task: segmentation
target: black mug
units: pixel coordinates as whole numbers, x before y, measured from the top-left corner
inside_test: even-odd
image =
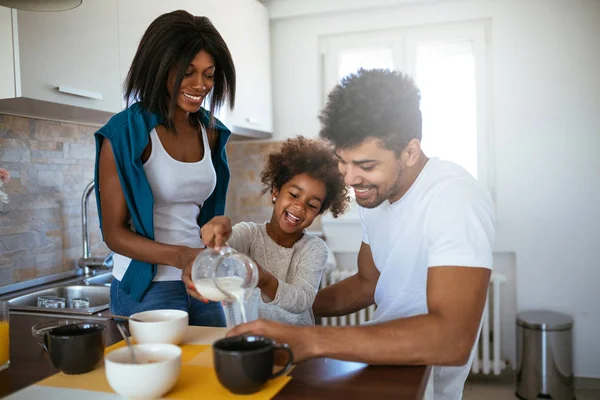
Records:
[[[49,354],[54,367],[67,374],[79,374],[88,372],[94,369],[103,358],[104,352],[104,325],[91,323],[80,323],[61,326],[49,330],[44,336],[44,347]]]
[[[260,336],[237,336],[218,340],[213,345],[214,366],[219,382],[230,391],[235,394],[250,394],[259,391],[269,379],[278,377],[288,372],[293,364],[293,354],[290,348],[285,344],[277,344],[271,339]],[[289,359],[283,369],[273,375],[274,355],[276,349],[281,349],[287,352]]]

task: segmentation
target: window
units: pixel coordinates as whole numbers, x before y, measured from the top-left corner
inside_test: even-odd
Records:
[[[477,142],[476,87],[475,60],[470,42],[448,43],[419,44],[416,51],[415,80],[422,93],[421,104],[421,111],[423,115],[423,135],[422,146],[424,153],[457,163],[465,168],[477,179],[478,174],[477,165]]]
[[[485,34],[489,24],[483,21],[413,28],[404,28],[327,36],[320,39],[320,49],[323,59],[323,106],[330,90],[349,74],[361,68],[369,69],[378,68],[400,70],[412,76],[422,93],[421,108],[423,116],[423,150],[430,157],[438,157],[461,165],[490,189],[488,146],[489,139],[486,122],[487,103],[486,86],[486,47]],[[350,218],[356,218],[356,205],[348,213]]]
[[[379,49],[359,49],[340,52],[337,73],[338,71],[338,82],[346,76],[357,71],[361,68],[370,69],[387,69],[392,70],[394,69],[394,65],[392,57],[392,50],[388,48],[383,48]]]

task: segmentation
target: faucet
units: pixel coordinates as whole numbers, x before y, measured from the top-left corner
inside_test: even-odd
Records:
[[[87,276],[89,275],[93,275],[100,269],[112,268],[113,262],[112,256],[115,253],[111,252],[105,257],[91,257],[88,222],[88,202],[90,195],[94,192],[95,182],[91,181],[84,190],[81,201],[82,213],[82,226],[83,248],[83,256],[78,261],[78,266],[83,269],[83,274]]]

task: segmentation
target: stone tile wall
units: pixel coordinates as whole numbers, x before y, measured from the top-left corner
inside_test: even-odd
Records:
[[[259,142],[245,141],[237,142],[233,141],[228,144],[228,157],[231,173],[231,179],[227,198],[226,213],[232,220],[234,224],[241,221],[263,222],[269,219],[272,213],[272,206],[270,194],[261,195],[263,187],[260,180],[260,174],[263,168],[265,156],[277,142]]]
[[[84,188],[93,178],[95,150],[93,134],[97,128],[88,126],[4,115],[0,115],[0,167],[9,170],[12,179],[4,188],[10,198],[10,203],[0,207],[0,286],[74,269],[78,258],[82,256],[81,211],[80,201]],[[90,227],[93,255],[100,256],[107,254],[108,250],[101,241],[95,202],[95,196],[90,197]]]

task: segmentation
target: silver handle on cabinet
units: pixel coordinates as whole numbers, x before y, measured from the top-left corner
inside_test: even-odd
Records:
[[[245,120],[247,122],[250,124],[255,125],[260,125],[260,121],[252,118],[250,117],[246,117]]]
[[[57,88],[59,92],[63,93],[92,99],[101,100],[103,99],[103,93],[84,90],[64,85],[59,85]]]

